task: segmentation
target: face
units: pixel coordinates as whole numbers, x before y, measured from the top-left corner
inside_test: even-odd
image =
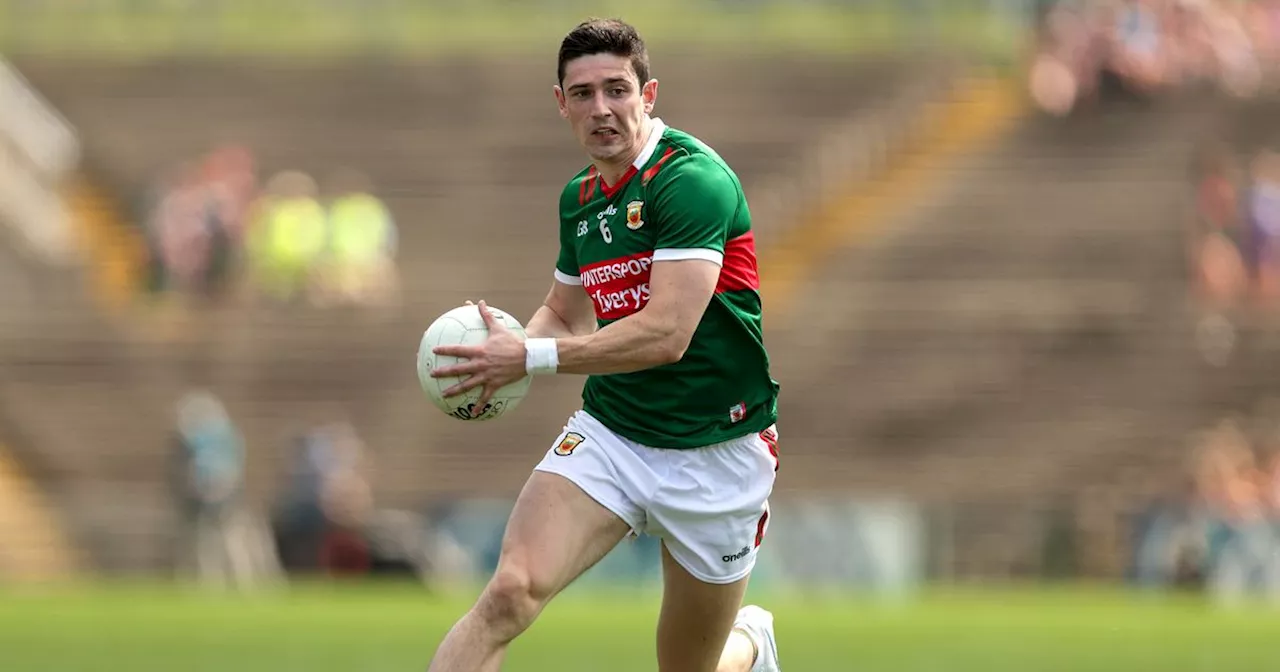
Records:
[[[610,54],[596,54],[578,58],[567,63],[563,83],[555,88],[560,115],[569,121],[574,134],[592,159],[609,163],[627,163],[638,155],[646,139],[642,137],[644,117],[653,111],[658,85],[656,80],[640,83],[629,59]]]

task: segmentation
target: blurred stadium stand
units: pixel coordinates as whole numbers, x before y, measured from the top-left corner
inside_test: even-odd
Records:
[[[345,417],[357,428],[372,459],[371,487],[379,507],[425,511],[460,500],[510,498],[577,399],[578,379],[543,380],[515,415],[490,425],[466,426],[426,408],[409,364],[422,329],[434,315],[477,297],[528,316],[546,292],[556,245],[549,226],[559,188],[583,163],[551,104],[551,40],[537,44],[537,58],[455,52],[435,55],[192,53],[228,50],[221,41],[183,52],[169,42],[151,46],[164,56],[122,60],[57,48],[58,23],[28,3],[7,2],[4,17],[27,16],[44,31],[0,31],[20,72],[76,128],[84,161],[66,189],[87,241],[83,268],[67,271],[1,248],[0,440],[43,488],[97,568],[109,572],[159,571],[171,566],[175,521],[168,481],[173,402],[194,385],[216,391],[247,438],[249,500],[265,512],[281,490],[292,437],[319,421]],[[758,207],[767,272],[772,252],[788,260],[793,285],[767,327],[783,391],[781,506],[812,527],[809,542],[866,509],[844,509],[846,499],[894,503],[874,514],[894,519],[921,515],[929,549],[904,548],[941,577],[998,577],[1055,572],[1118,578],[1128,562],[1126,516],[1185,480],[1189,435],[1222,415],[1275,393],[1275,342],[1257,337],[1226,368],[1204,364],[1190,330],[1184,238],[1189,168],[1202,144],[1226,131],[1245,144],[1272,140],[1280,102],[1193,95],[1109,104],[1105,111],[1059,119],[1030,112],[1003,68],[1018,55],[1007,37],[1000,59],[961,46],[1000,40],[962,35],[934,53],[720,53],[714,48],[655,51],[655,74],[662,82],[659,116],[706,139],[735,167]],[[142,285],[141,205],[158,175],[225,142],[251,147],[263,176],[291,168],[319,174],[353,165],[370,177],[398,223],[403,304],[389,316],[356,309],[230,305],[168,314],[144,298],[120,306],[116,288]],[[901,41],[950,32],[962,4],[981,33],[1012,19],[993,14],[1003,3],[925,3],[913,23],[879,3],[880,12],[912,27]],[[1004,125],[981,143],[965,121],[995,99]],[[398,3],[384,3],[362,39],[392,36]],[[110,42],[110,19],[89,28],[86,44]],[[799,542],[771,552],[798,554]]]
[[[206,62],[126,66],[41,61],[22,70],[82,131],[87,156],[110,169],[105,178],[115,193],[142,194],[151,176],[230,135],[254,147],[260,161],[276,168],[357,165],[365,167],[405,227],[401,244],[409,301],[404,317],[373,329],[342,314],[233,313],[199,326],[185,344],[146,344],[131,362],[107,362],[97,390],[80,363],[67,367],[67,381],[29,374],[14,382],[24,416],[68,434],[59,463],[89,482],[127,481],[141,507],[147,483],[155,481],[167,419],[163,400],[175,397],[189,380],[208,377],[249,428],[260,493],[273,483],[280,426],[318,402],[333,401],[345,405],[378,453],[378,496],[405,506],[428,494],[505,494],[520,483],[529,465],[511,458],[528,454],[548,415],[572,406],[575,391],[569,382],[527,401],[519,419],[479,430],[426,415],[407,362],[422,326],[422,316],[437,314],[470,295],[528,313],[542,296],[555,243],[541,226],[563,179],[581,164],[550,104],[543,66],[488,68],[467,61],[396,66],[350,63],[269,68]],[[664,114],[705,137],[731,161],[747,184],[802,160],[811,131],[889,96],[907,64],[815,63],[804,77],[778,61],[722,62],[689,59],[683,72],[664,73]],[[121,368],[157,381],[139,384],[159,415],[146,422],[136,399],[107,391],[117,386]],[[112,359],[110,331],[74,337],[82,358]],[[786,94],[757,105],[754,88],[698,86],[700,79],[718,70],[717,82],[751,78],[757,85]],[[473,85],[504,94],[475,106],[470,99]],[[469,257],[479,241],[502,241],[484,248],[484,265]],[[74,428],[58,421],[69,408],[79,409]],[[96,448],[86,447],[89,437],[113,437]],[[807,123],[795,122],[796,109],[808,110]],[[46,452],[59,451],[51,436]]]

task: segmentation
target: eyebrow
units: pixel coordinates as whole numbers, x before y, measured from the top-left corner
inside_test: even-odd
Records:
[[[627,77],[613,77],[604,80],[603,84],[606,86],[619,83],[628,84],[630,83]],[[569,87],[568,91],[571,92],[586,88],[591,88],[591,83],[580,83]]]

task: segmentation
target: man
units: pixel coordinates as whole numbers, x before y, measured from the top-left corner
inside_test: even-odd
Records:
[[[550,293],[526,326],[527,341],[504,329],[481,301],[479,308],[491,332],[480,346],[440,346],[435,352],[469,360],[433,371],[435,377],[464,377],[445,396],[482,386],[480,409],[497,389],[531,374],[587,374],[583,410],[573,415],[520,494],[509,522],[497,571],[474,607],[450,630],[429,669],[438,672],[498,671],[508,644],[531,624],[548,601],[615,547],[631,531],[661,537],[664,595],[657,633],[657,656],[661,672],[765,672],[779,669],[771,614],[755,606],[739,609],[769,518],[768,500],[777,470],[776,393],[763,343],[754,242],[747,205],[739,180],[718,155],[696,139],[651,117],[658,91],[643,42],[633,27],[616,20],[593,20],[577,26],[561,43],[555,92],[559,109],[592,160],[568,185],[560,198],[560,252]]]

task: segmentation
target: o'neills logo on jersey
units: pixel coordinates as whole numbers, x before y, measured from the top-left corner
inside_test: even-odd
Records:
[[[631,315],[641,309],[650,299],[650,287],[649,282],[652,263],[652,251],[597,263],[583,267],[580,274],[585,291],[594,301],[596,314],[600,319],[611,320]]]

